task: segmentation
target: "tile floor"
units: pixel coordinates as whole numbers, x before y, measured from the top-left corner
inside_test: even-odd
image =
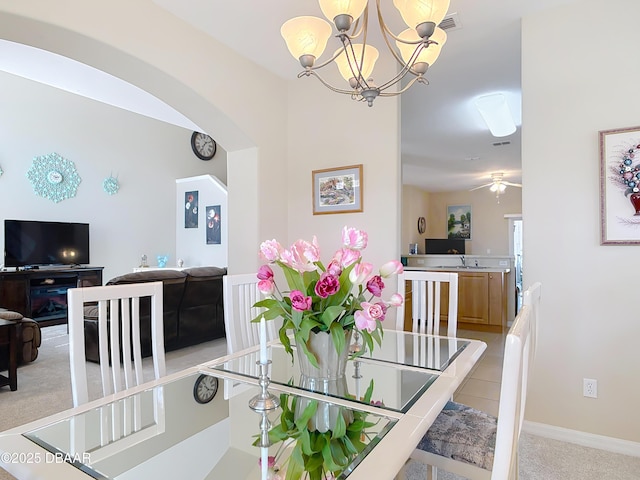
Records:
[[[498,416],[498,409],[504,349],[505,334],[493,333],[459,329],[457,336],[461,338],[467,338],[481,340],[487,343],[487,348],[474,369],[454,395],[454,400],[486,412],[494,416]]]

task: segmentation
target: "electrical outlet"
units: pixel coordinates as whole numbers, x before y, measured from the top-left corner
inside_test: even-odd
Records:
[[[593,379],[583,378],[583,397],[597,398],[597,380]]]

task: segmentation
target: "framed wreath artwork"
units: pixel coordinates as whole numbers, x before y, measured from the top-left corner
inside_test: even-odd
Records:
[[[599,131],[600,157],[600,198],[601,220],[601,245],[640,245],[640,126],[628,128]]]

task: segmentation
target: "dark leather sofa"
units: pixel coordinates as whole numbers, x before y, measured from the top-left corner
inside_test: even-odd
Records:
[[[174,270],[153,270],[125,274],[109,280],[105,285],[114,285],[161,281],[163,285],[163,316],[165,351],[171,351],[225,336],[224,322],[223,277],[227,272],[226,268],[210,267],[194,267],[180,271]],[[87,360],[99,362],[97,319],[97,307],[87,306],[85,310],[85,344]],[[151,355],[151,341],[150,302],[148,298],[140,301],[142,356],[146,357]]]
[[[38,355],[38,349],[41,344],[41,332],[39,324],[35,321],[29,318],[24,317],[20,313],[2,308],[0,308],[0,319],[8,320],[16,322],[16,334],[18,338],[18,365],[35,361]],[[0,371],[6,370],[8,366],[6,349],[9,348],[8,347],[0,347]]]

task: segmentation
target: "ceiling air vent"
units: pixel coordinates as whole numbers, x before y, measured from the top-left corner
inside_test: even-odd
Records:
[[[505,141],[501,142],[497,142],[492,144],[493,146],[497,147],[511,144],[511,142],[509,141]]]
[[[461,29],[462,27],[457,13],[453,13],[446,16],[439,25],[440,28],[446,31]]]

